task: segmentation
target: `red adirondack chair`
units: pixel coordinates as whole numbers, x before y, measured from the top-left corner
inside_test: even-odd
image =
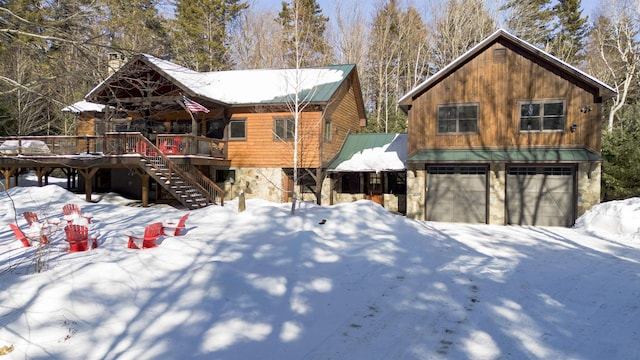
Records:
[[[39,222],[38,216],[37,213],[30,211],[25,211],[27,212],[23,212],[23,216],[27,222],[27,223],[30,227],[34,222]]]
[[[8,224],[14,233],[16,239],[21,241],[25,247],[29,247],[35,241],[39,241],[44,245],[49,243],[48,237],[41,232],[39,227],[34,230],[36,231],[31,231],[23,232],[16,224],[10,223]]]
[[[97,238],[89,238],[89,230],[87,226],[73,224],[65,226],[66,239],[69,243],[70,248],[69,252],[85,251],[89,249],[89,241],[91,241],[91,249],[97,248],[98,245]]]
[[[29,247],[31,246],[31,242],[17,225],[12,223],[8,223],[13,232],[17,240],[21,241],[24,247]]]
[[[152,248],[157,246],[155,242],[163,233],[163,226],[162,222],[157,222],[147,226],[144,232],[143,237],[138,237],[131,234],[128,234],[129,239],[128,244],[128,248],[134,249],[147,248]]]
[[[91,224],[92,214],[82,214],[80,206],[77,204],[66,204],[63,207],[64,220],[65,219],[69,225],[73,223],[74,220],[78,218],[82,218],[86,219],[89,224]]]
[[[187,220],[189,215],[189,213],[185,213],[177,222],[172,221],[168,221],[163,224],[163,233],[167,235],[167,230],[169,230],[170,235],[176,236],[180,236],[183,229],[185,229]]]
[[[157,152],[156,152],[151,148],[147,145],[147,143],[143,141],[140,141],[136,143],[136,152],[143,154],[147,156],[158,156]]]

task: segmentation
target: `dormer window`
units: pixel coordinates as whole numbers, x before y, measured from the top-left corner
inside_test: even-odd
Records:
[[[564,108],[564,101],[554,100],[550,100],[546,101],[525,101],[519,103],[520,111],[520,132],[543,131],[560,131],[564,130],[565,119]]]
[[[478,106],[477,102],[472,104],[464,104],[442,105],[438,105],[438,133],[441,134],[464,133],[477,133],[478,125]]]

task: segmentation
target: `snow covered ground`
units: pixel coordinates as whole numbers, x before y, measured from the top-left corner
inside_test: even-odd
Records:
[[[142,231],[141,227],[159,220],[176,219],[185,212],[171,208],[145,208],[125,206],[126,200],[111,194],[92,204],[56,185],[41,187],[19,187],[0,194],[0,287],[0,349],[11,350],[4,359],[502,359],[640,359],[640,198],[602,204],[580,218],[575,228],[498,226],[421,222],[390,214],[372,202],[362,201],[329,207],[303,204],[292,217],[289,204],[276,204],[249,199],[246,212],[237,213],[237,202],[191,211],[185,236],[161,238],[157,249],[127,250],[126,230]],[[26,228],[22,211],[36,211],[41,217],[60,218],[62,206],[70,201],[81,204],[83,211],[95,215],[91,230],[100,232],[98,249],[71,254],[60,230],[48,246],[23,248],[5,224],[13,221]],[[39,251],[46,270],[33,273]]]

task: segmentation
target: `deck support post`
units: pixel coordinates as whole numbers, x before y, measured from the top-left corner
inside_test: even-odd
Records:
[[[149,175],[145,173],[142,173],[141,175],[140,173],[142,189],[141,187],[142,197],[142,203],[143,207],[148,207],[149,201]]]
[[[93,168],[89,169],[79,169],[79,171],[84,178],[85,180],[85,201],[90,202],[92,201],[92,188],[93,178],[99,169],[100,168]]]
[[[1,171],[4,177],[5,181],[5,190],[7,190],[11,188],[11,176],[12,178],[14,171],[17,169],[13,168],[2,168],[0,171]]]
[[[67,179],[67,190],[69,190],[76,187],[76,180],[77,170],[73,168],[67,168],[63,167],[62,169],[61,167],[62,172],[66,175]]]
[[[43,185],[43,177],[47,176],[50,171],[51,170],[47,167],[38,167],[33,169],[35,174],[36,174],[37,178],[38,187],[42,187]]]

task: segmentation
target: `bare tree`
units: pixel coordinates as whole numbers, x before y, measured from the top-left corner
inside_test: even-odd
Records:
[[[391,0],[377,9],[369,39],[367,73],[367,87],[369,91],[368,95],[370,102],[368,106],[373,109],[373,114],[377,131],[388,131],[388,109],[394,106],[390,92],[394,85],[392,79],[398,77],[398,61],[400,50],[400,14],[401,10],[395,0]]]
[[[442,16],[436,15],[434,20],[435,26],[433,53],[434,53],[434,63],[436,71],[442,68],[463,54],[496,30],[495,19],[488,11],[483,0],[449,0],[444,11],[434,11],[433,14],[443,14]]]
[[[237,69],[278,68],[285,68],[285,62],[283,46],[284,40],[282,28],[273,20],[276,16],[275,12],[256,9],[252,4],[247,9],[242,12],[231,31],[233,35],[229,37],[230,56],[234,64]]]
[[[334,12],[335,13],[334,26],[330,28],[329,32],[332,39],[331,43],[335,44],[334,49],[336,60],[340,63],[352,63],[357,65],[359,69],[364,69],[364,64],[366,60],[366,45],[368,41],[368,35],[370,31],[363,9],[362,3],[356,0],[347,0],[345,1],[336,1]]]
[[[640,32],[640,21],[637,10],[640,3],[636,0],[615,0],[600,3],[601,14],[597,18],[590,36],[589,48],[591,52],[597,52],[597,56],[590,57],[587,62],[588,71],[607,83],[612,84],[618,93],[613,99],[607,122],[607,128],[610,132],[613,128],[616,115],[625,105],[633,88],[638,86],[638,64],[640,60],[640,46],[636,38]]]

